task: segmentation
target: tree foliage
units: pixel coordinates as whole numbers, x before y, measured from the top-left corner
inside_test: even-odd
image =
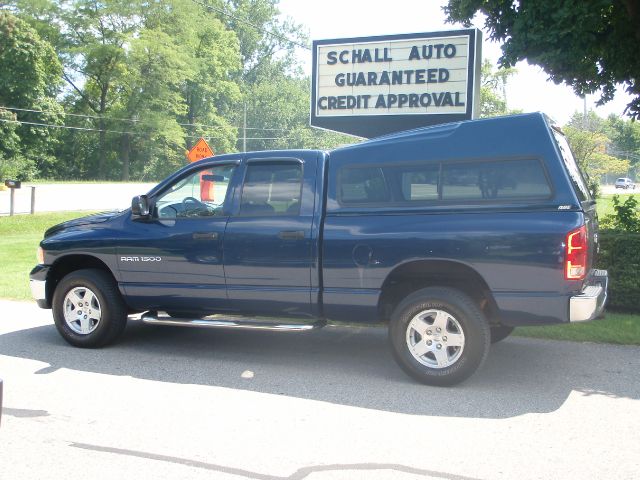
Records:
[[[312,129],[308,125],[310,80],[302,74],[294,51],[309,42],[299,25],[280,17],[276,0],[30,0],[10,0],[11,10],[31,26],[49,45],[48,57],[59,66],[55,76],[44,83],[55,87],[55,95],[48,98],[53,104],[34,114],[41,123],[63,122],[51,161],[23,173],[57,178],[159,179],[185,163],[184,154],[202,135],[217,153],[232,152],[245,147],[251,150],[279,148],[330,147],[353,140],[349,137]],[[22,127],[4,122],[6,155],[17,155],[11,148],[23,145],[23,139],[14,136]],[[51,138],[51,127],[39,127],[34,134],[47,133]],[[57,118],[46,117],[50,112],[65,113]],[[24,104],[36,105],[32,94]],[[63,79],[63,89],[57,89]]]
[[[61,66],[51,45],[41,39],[36,31],[25,22],[6,11],[0,11],[0,92],[0,177],[29,178],[52,161],[53,149],[59,132],[52,129],[45,130],[30,124],[44,122],[56,124],[61,120],[60,114],[62,110],[54,99],[60,84]],[[27,110],[47,110],[47,114],[43,116]]]
[[[506,0],[449,0],[445,10],[449,22],[461,22],[468,26],[476,14],[481,13],[485,18],[485,26],[491,39],[503,42],[500,64],[505,67],[510,67],[522,60],[541,66],[555,83],[563,82],[572,87],[578,96],[600,92],[600,105],[613,99],[617,84],[624,84],[626,91],[633,97],[625,112],[634,119],[640,117],[640,6],[640,0],[530,0],[526,1]]]
[[[614,115],[610,115],[607,120],[609,136],[611,142],[609,151],[614,155],[621,158],[628,159],[631,166],[638,173],[640,165],[640,122],[634,122],[626,121]]]
[[[563,130],[566,135],[575,158],[582,170],[588,174],[590,187],[593,191],[598,192],[602,176],[606,174],[620,175],[626,174],[630,166],[629,161],[615,156],[609,153],[611,141],[609,137],[609,123],[598,116],[591,110],[586,117],[580,113],[575,113]]]
[[[506,87],[509,78],[518,71],[514,68],[505,68],[495,70],[490,60],[484,59],[481,69],[480,104],[480,117],[490,117],[518,113],[518,111],[507,108]]]
[[[640,209],[638,206],[638,200],[632,195],[628,196],[623,202],[618,195],[614,195],[612,199],[614,214],[607,215],[601,220],[601,228],[622,232],[635,233],[640,233]]]

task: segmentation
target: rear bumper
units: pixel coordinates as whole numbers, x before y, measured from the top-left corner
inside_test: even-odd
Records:
[[[569,318],[570,322],[579,322],[592,320],[602,315],[607,300],[608,278],[608,274],[606,270],[594,270],[592,277],[581,293],[570,298],[569,309]]]

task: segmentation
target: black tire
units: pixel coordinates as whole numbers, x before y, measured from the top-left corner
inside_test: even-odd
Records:
[[[501,341],[508,337],[514,331],[514,327],[508,326],[504,326],[493,326],[490,328],[491,332],[491,343],[493,344]]]
[[[408,296],[394,309],[389,326],[389,339],[394,357],[402,369],[410,376],[424,384],[439,386],[447,386],[459,383],[466,379],[480,367],[487,357],[490,345],[490,331],[488,323],[483,313],[471,298],[458,290],[442,287],[429,287],[417,291]],[[448,315],[447,328],[454,327],[451,318],[455,320],[461,328],[464,336],[464,343],[461,353],[454,353],[460,350],[455,347],[445,347],[448,356],[452,351],[452,357],[459,356],[453,363],[445,367],[434,368],[420,362],[409,349],[407,332],[414,317],[427,310],[440,310]],[[429,355],[435,354],[428,353],[420,358],[424,362],[429,362]],[[434,342],[446,340],[444,336]],[[456,334],[450,332],[450,337]]]
[[[53,317],[57,329],[63,338],[71,345],[84,348],[98,348],[115,342],[121,335],[125,328],[127,320],[127,309],[114,280],[107,272],[96,269],[84,269],[75,271],[67,275],[59,282],[54,293],[52,304]],[[76,288],[87,289],[93,293],[99,303],[101,315],[90,333],[78,333],[65,321],[65,297]],[[81,308],[74,305],[74,309]]]

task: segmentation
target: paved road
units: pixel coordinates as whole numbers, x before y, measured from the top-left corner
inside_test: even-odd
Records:
[[[622,194],[639,193],[638,187],[635,189],[630,190],[620,189],[616,189],[614,185],[603,185],[605,186],[601,186],[601,192],[604,194]]]
[[[412,383],[392,361],[383,330],[332,328],[305,334],[240,332],[154,327],[131,321],[121,344],[101,350],[81,350],[65,345],[50,322],[50,313],[27,303],[0,301],[0,374],[5,380],[5,409],[0,430],[0,478],[5,479],[201,479],[314,480],[337,479],[590,479],[600,478],[637,479],[640,462],[640,348],[530,340],[513,338],[495,346],[484,368],[467,382],[455,388],[431,388]]]
[[[129,207],[133,196],[145,193],[153,187],[155,183],[116,183],[88,184],[50,184],[36,185],[35,212],[81,210],[115,210]],[[31,202],[31,184],[23,184],[22,189],[16,190],[14,212],[19,213],[29,213]],[[7,215],[10,210],[10,195],[9,190],[0,191],[0,215]]]

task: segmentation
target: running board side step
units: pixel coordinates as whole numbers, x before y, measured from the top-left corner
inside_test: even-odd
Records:
[[[154,312],[148,312],[142,315],[141,320],[145,323],[149,324],[188,327],[235,329],[258,330],[290,332],[303,332],[321,328],[325,326],[327,322],[321,321],[317,321],[310,324],[281,324],[254,320],[249,318],[245,319],[240,317],[236,319],[221,318],[188,319],[159,316]]]

